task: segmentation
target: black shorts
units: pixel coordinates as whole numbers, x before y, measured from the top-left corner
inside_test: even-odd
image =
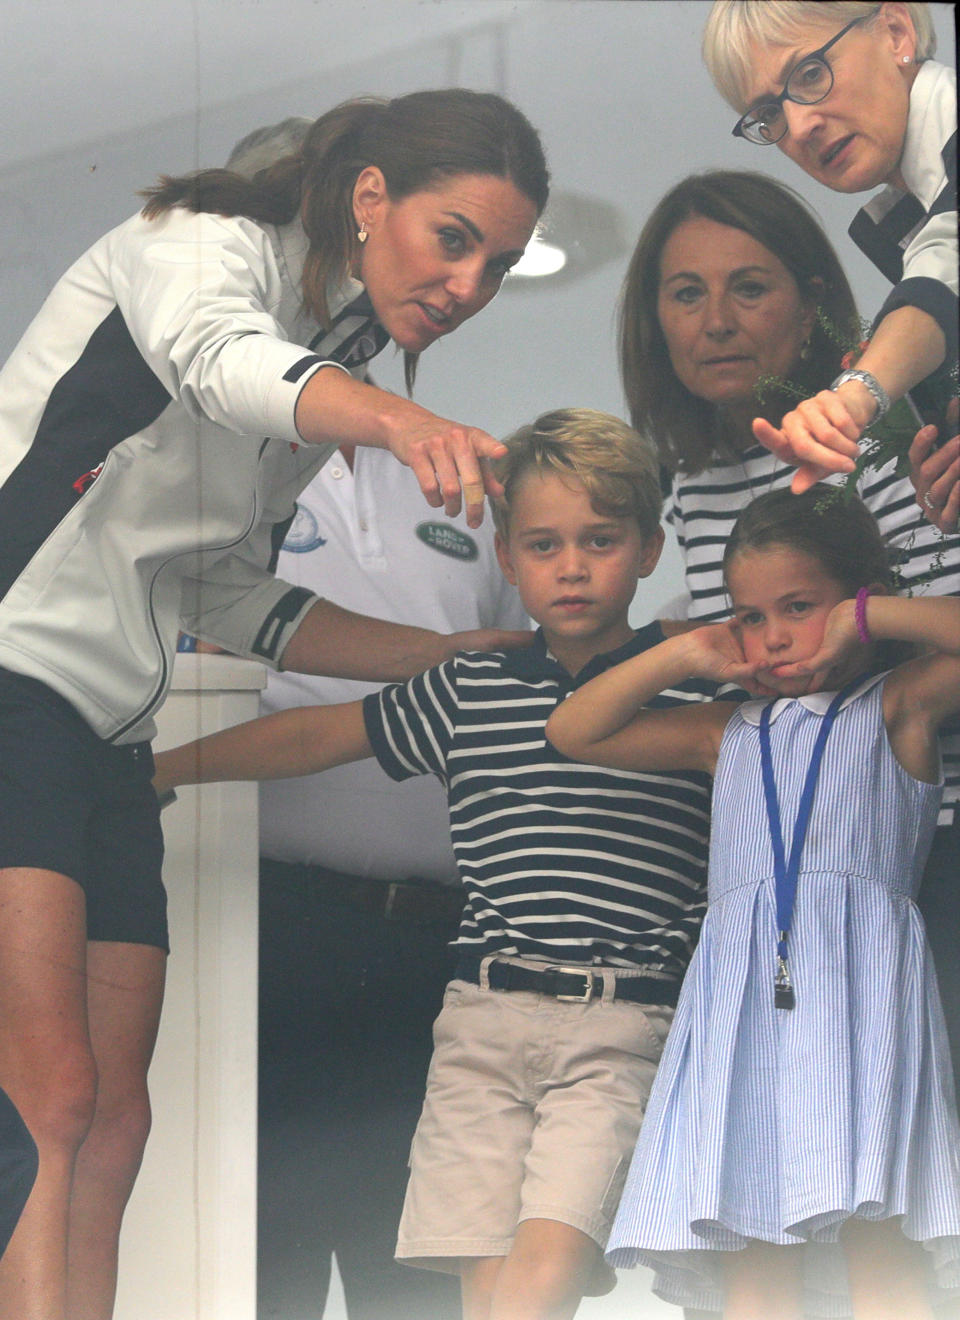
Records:
[[[156,796],[152,788],[153,758],[148,742],[116,746],[99,738],[65,699],[40,682],[0,668],[0,869],[14,867],[39,868],[64,874],[80,884],[86,896],[87,939],[102,941],[140,943],[169,950],[165,891],[162,881],[163,840]]]

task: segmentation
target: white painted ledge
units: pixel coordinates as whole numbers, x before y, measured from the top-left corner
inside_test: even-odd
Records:
[[[179,790],[179,800],[163,812],[171,941],[166,998],[150,1080],[154,1121],[141,1172],[129,1205],[121,1238],[116,1320],[255,1320],[256,1247],[257,910],[257,786],[248,782]],[[265,674],[261,666],[229,656],[188,654],[177,656],[172,691],[158,718],[157,748],[171,746],[256,716]]]

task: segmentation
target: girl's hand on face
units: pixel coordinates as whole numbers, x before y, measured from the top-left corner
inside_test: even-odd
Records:
[[[795,494],[801,494],[829,474],[852,472],[859,454],[858,440],[875,409],[875,404],[867,391],[868,406],[862,406],[862,400],[851,401],[845,384],[840,391],[825,390],[804,401],[783,417],[779,430],[764,418],[756,418],[751,425],[755,438],[784,462],[799,467],[790,486]]]
[[[850,660],[864,649],[856,627],[855,600],[844,600],[834,607],[827,618],[821,643],[817,652],[806,660],[792,665],[784,665],[777,668],[777,679],[807,678],[806,692],[827,691],[839,688],[850,675]],[[759,676],[762,682],[763,674],[761,670]]]
[[[692,676],[700,677],[723,683],[734,683],[753,692],[757,665],[746,660],[736,624],[731,620],[722,623],[704,626],[684,635],[688,644]]]

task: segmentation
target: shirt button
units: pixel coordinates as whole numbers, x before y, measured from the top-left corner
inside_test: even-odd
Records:
[[[360,530],[364,532],[368,531],[368,522],[365,520],[360,520],[359,524]]]
[[[330,469],[330,474],[334,479],[339,480],[343,475],[343,469],[339,466],[335,466]]]

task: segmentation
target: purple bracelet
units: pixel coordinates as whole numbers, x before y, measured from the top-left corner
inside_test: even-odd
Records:
[[[871,593],[869,587],[864,586],[858,590],[855,600],[855,623],[859,639],[863,645],[871,645],[872,639],[866,621],[866,600]]]

